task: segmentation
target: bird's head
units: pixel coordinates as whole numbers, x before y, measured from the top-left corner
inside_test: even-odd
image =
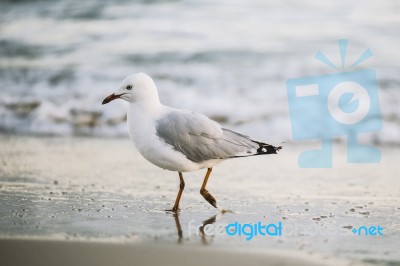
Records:
[[[116,92],[110,95],[103,100],[102,105],[106,104],[116,99],[120,98],[130,103],[139,102],[148,103],[155,102],[159,102],[157,89],[155,84],[151,77],[143,73],[137,73],[129,76],[124,79]]]

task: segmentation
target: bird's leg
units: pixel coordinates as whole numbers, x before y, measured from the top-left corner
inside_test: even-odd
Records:
[[[200,190],[200,194],[213,206],[216,208],[217,208],[216,201],[216,199],[208,192],[206,188],[205,188],[209,177],[212,171],[212,168],[208,168],[206,175],[203,182],[202,186]]]
[[[170,211],[177,212],[179,209],[179,204],[181,196],[185,186],[185,183],[183,177],[182,172],[177,172],[179,173],[180,183],[179,190],[176,198],[175,203],[172,209],[171,210],[167,210]]]

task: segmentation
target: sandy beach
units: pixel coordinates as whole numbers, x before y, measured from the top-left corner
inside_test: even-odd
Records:
[[[208,188],[215,196],[220,207],[231,211],[224,214],[208,205],[198,192],[204,172],[185,173],[186,187],[181,202],[181,213],[177,216],[163,211],[172,206],[178,187],[177,173],[161,170],[142,159],[127,138],[116,139],[69,137],[32,137],[0,135],[0,216],[0,252],[7,265],[25,265],[30,260],[40,266],[59,259],[67,265],[108,265],[113,261],[118,264],[150,265],[168,261],[165,265],[189,262],[213,265],[241,265],[245,264],[292,265],[294,261],[308,265],[333,264],[337,265],[364,264],[392,265],[400,262],[397,246],[400,240],[399,209],[400,182],[397,177],[398,147],[380,147],[383,161],[379,164],[348,164],[345,160],[344,143],[334,144],[334,163],[332,169],[300,169],[297,164],[297,154],[312,147],[287,143],[279,155],[249,158],[224,162],[215,168]],[[227,225],[234,223],[282,223],[282,236],[255,236],[250,240],[238,235],[230,236],[223,230]],[[383,236],[352,233],[353,228],[378,226],[383,227]]]
[[[147,244],[119,243],[72,241],[30,240],[25,239],[23,240],[0,240],[0,245],[3,265],[94,265],[185,265],[277,265],[347,265],[346,261],[324,257],[317,255],[310,256],[299,252],[285,252],[274,250],[256,250],[248,251],[235,248],[226,249],[222,248],[204,247],[190,247],[174,245]]]

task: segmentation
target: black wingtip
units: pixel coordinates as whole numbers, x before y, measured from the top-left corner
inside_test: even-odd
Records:
[[[274,146],[272,145],[259,142],[256,142],[259,144],[259,148],[257,150],[257,154],[277,154],[282,148],[282,146]]]

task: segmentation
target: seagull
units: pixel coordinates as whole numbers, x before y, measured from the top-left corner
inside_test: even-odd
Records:
[[[180,183],[179,190],[173,207],[170,211],[179,212],[179,204],[185,184],[182,172],[189,172],[207,168],[204,180],[200,189],[200,193],[213,207],[217,208],[216,199],[207,191],[206,186],[213,166],[227,159],[277,153],[282,148],[254,140],[247,136],[225,128],[205,115],[191,111],[172,108],[160,103],[157,87],[151,77],[143,73],[137,73],[129,76],[124,79],[116,92],[105,98],[102,103],[104,105],[116,99],[122,99],[128,102],[127,121],[130,138],[142,156],[153,164],[163,169],[178,172]]]

